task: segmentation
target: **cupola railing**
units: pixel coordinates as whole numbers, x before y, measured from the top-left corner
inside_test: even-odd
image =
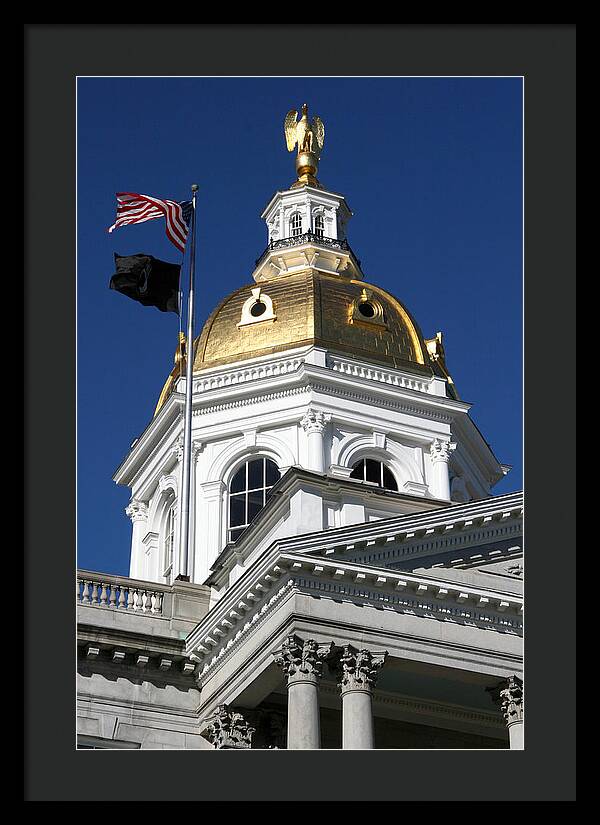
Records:
[[[345,251],[351,254],[358,268],[360,269],[361,263],[352,250],[346,239],[340,240],[321,236],[311,231],[309,231],[299,235],[270,241],[266,248],[257,260],[254,265],[259,266],[270,252],[281,249],[302,245],[308,243],[314,243],[323,247]]]

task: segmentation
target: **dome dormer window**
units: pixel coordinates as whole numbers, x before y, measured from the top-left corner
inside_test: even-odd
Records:
[[[263,292],[259,286],[251,290],[251,295],[245,302],[242,307],[241,318],[237,325],[238,329],[253,324],[266,321],[272,321],[276,320],[276,314],[274,310],[273,303],[269,295]]]
[[[356,323],[365,326],[370,326],[387,328],[385,311],[383,305],[375,296],[372,290],[364,288],[359,296],[354,301],[351,307],[350,314],[350,323]]]

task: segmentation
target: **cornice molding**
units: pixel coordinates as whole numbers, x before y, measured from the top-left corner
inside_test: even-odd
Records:
[[[306,553],[339,557],[347,553],[369,552],[370,547],[375,557],[368,559],[368,563],[377,562],[382,556],[387,559],[397,555],[399,561],[411,557],[442,552],[446,549],[465,548],[477,540],[484,544],[496,540],[519,536],[522,531],[523,497],[521,492],[474,502],[447,505],[422,512],[408,514],[275,540],[264,551],[263,555],[272,551]],[[230,548],[226,547],[213,563],[213,572],[205,583],[221,587],[228,576]],[[296,475],[309,476],[327,486],[322,497],[330,499],[333,486],[336,482],[344,485],[344,492],[351,482],[295,470]],[[245,534],[236,545],[236,559],[248,557]],[[375,486],[372,490],[356,490],[362,494],[378,497],[383,492]],[[280,497],[277,489],[270,507],[277,507]],[[281,490],[282,496],[291,494],[285,485]],[[288,483],[301,483],[292,477]],[[286,485],[285,476],[278,484]]]
[[[494,533],[500,525],[521,520],[524,512],[522,491],[464,504],[456,504],[415,514],[406,514],[385,519],[287,538],[278,539],[272,546],[281,552],[294,550],[303,553],[317,552],[321,555],[330,553],[361,550],[373,547],[374,552],[379,546],[383,549],[391,543],[402,543],[422,539],[427,541],[440,538],[443,546],[434,548],[437,552],[447,545],[451,536],[464,530],[477,529],[482,542],[495,537]]]
[[[446,580],[440,577],[409,574],[290,553],[286,554],[272,554],[265,564],[257,564],[232,587],[189,635],[186,641],[187,654],[203,662],[199,678],[204,677],[220,659],[242,643],[246,634],[275,609],[283,596],[296,592],[313,593],[321,597],[391,608],[419,617],[472,625],[477,627],[519,635],[522,628],[520,616],[523,600],[515,594]]]

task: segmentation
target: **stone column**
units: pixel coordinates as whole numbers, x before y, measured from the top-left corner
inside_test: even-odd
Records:
[[[142,541],[146,532],[146,528],[148,513],[147,505],[143,502],[132,498],[124,513],[130,517],[132,524],[132,548],[130,566],[130,576],[133,578],[143,578],[145,574],[144,571],[144,561],[145,549],[143,548]]]
[[[387,651],[373,653],[367,650],[359,650],[350,645],[345,645],[341,650],[339,661],[342,676],[340,684],[342,701],[342,749],[374,749],[374,741],[372,705],[372,691],[375,685],[378,673],[385,661]]]
[[[231,709],[225,703],[217,707],[215,714],[204,721],[201,733],[216,749],[251,749],[252,734],[256,731],[246,723],[242,714]]]
[[[430,452],[433,468],[433,493],[437,498],[449,501],[451,497],[450,491],[449,468],[448,466],[451,452],[456,449],[456,443],[436,438],[432,443],[430,448]]]
[[[307,435],[308,441],[308,470],[318,473],[325,473],[324,445],[324,436],[325,428],[331,417],[322,412],[309,407],[302,419],[300,423]]]
[[[330,656],[333,650],[333,643],[321,644],[313,640],[303,640],[295,635],[289,635],[280,650],[276,655],[275,662],[282,668],[288,679],[288,712],[287,749],[320,749],[320,724],[318,683],[322,673],[324,661]]]
[[[493,689],[489,689],[493,699],[499,704],[508,728],[510,749],[520,750],[524,749],[523,732],[524,711],[523,680],[513,674]]]

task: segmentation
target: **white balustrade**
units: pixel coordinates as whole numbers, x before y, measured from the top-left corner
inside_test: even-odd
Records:
[[[92,573],[79,572],[77,576],[76,595],[77,604],[90,605],[113,610],[130,610],[144,614],[163,615],[163,602],[165,592],[169,589],[167,585],[161,590],[155,583],[149,586],[147,582],[142,582],[124,577],[107,577]]]

